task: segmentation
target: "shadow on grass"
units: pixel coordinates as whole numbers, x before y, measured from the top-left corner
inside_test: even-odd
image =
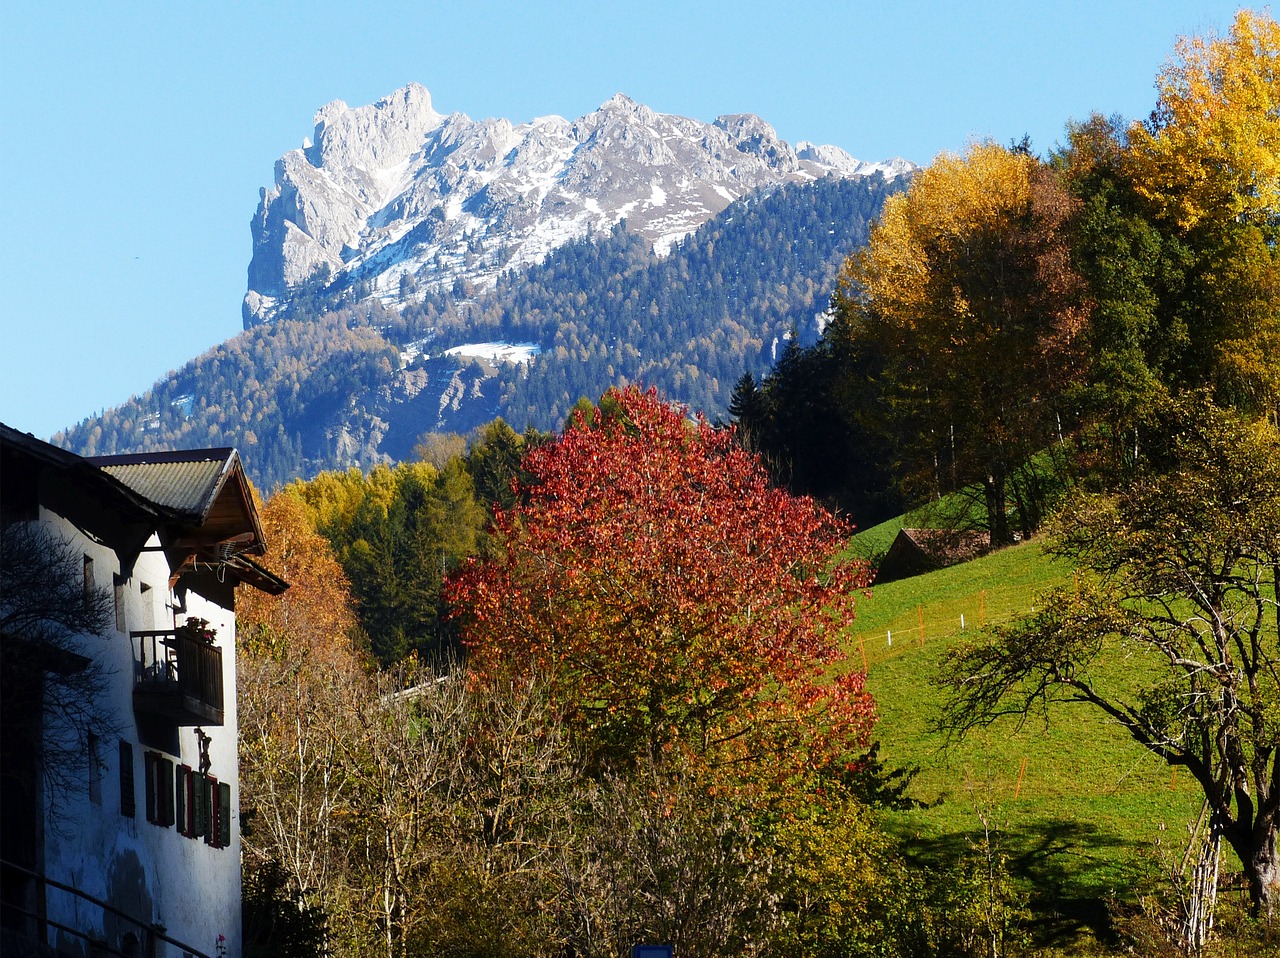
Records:
[[[1088,936],[1107,948],[1119,944],[1107,904],[1109,897],[1124,899],[1144,875],[1140,851],[1142,843],[1085,822],[1049,818],[990,830],[992,852],[1005,858],[1008,874],[1030,892],[1027,904],[1033,916],[1028,930],[1037,948],[1059,947]],[[984,834],[982,827],[930,837],[902,837],[909,860],[944,874],[965,862],[983,858]]]

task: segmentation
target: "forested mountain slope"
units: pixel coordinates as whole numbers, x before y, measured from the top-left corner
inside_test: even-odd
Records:
[[[734,382],[745,369],[759,375],[768,370],[792,327],[812,339],[828,304],[839,264],[866,239],[869,224],[899,183],[876,176],[785,185],[734,203],[665,256],[659,258],[645,240],[621,228],[567,244],[527,271],[508,273],[488,292],[459,281],[449,294],[422,293],[405,286],[405,305],[398,311],[317,286],[295,295],[289,313],[274,322],[254,327],[197,358],[140,396],[55,436],[54,441],[85,455],[161,448],[230,445],[240,448],[253,478],[265,488],[324,470],[406,459],[421,435],[432,430],[465,432],[499,415],[518,429],[559,427],[579,397],[597,398],[609,385],[639,382],[715,417],[725,412]],[[444,354],[453,347],[497,340],[531,344],[526,362],[508,363]]]

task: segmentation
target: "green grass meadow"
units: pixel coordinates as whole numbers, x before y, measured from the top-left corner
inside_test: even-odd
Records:
[[[1003,720],[956,741],[933,728],[943,693],[936,684],[948,651],[959,643],[983,641],[985,627],[1011,622],[1033,609],[1039,594],[1053,587],[1072,587],[1075,573],[1032,541],[938,572],[873,587],[869,596],[860,600],[846,646],[854,667],[867,663],[869,689],[878,703],[880,755],[886,766],[919,768],[907,794],[927,807],[887,815],[887,823],[923,861],[945,862],[967,853],[989,825],[1011,872],[1031,896],[1040,944],[1079,953],[1109,939],[1107,899],[1133,900],[1137,884],[1157,869],[1161,854],[1180,855],[1203,802],[1194,781],[1157,761],[1099,712],[1084,706],[1060,706],[1045,716]],[[1142,674],[1144,659],[1138,653],[1107,658],[1094,673],[1098,681],[1130,683]],[[897,529],[888,523],[854,537],[852,554],[881,553]]]

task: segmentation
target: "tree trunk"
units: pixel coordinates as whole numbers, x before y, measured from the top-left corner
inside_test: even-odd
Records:
[[[1280,855],[1277,848],[1277,833],[1273,820],[1269,823],[1242,821],[1227,829],[1227,838],[1241,862],[1250,897],[1250,910],[1254,917],[1268,919],[1272,918],[1277,899],[1277,891],[1280,887]]]
[[[1009,525],[1007,511],[1006,476],[1002,469],[991,469],[985,478],[983,484],[992,547],[996,548],[1012,544],[1013,540]]]
[[[1245,852],[1238,852],[1243,863],[1250,894],[1251,910],[1256,917],[1270,919],[1275,905],[1277,888],[1280,884],[1280,861],[1277,854],[1277,837],[1275,829],[1267,829],[1261,839],[1252,834],[1250,846]]]

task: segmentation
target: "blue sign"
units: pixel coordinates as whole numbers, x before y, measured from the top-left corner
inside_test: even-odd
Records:
[[[673,958],[673,947],[670,945],[634,945],[631,950],[631,958]]]

